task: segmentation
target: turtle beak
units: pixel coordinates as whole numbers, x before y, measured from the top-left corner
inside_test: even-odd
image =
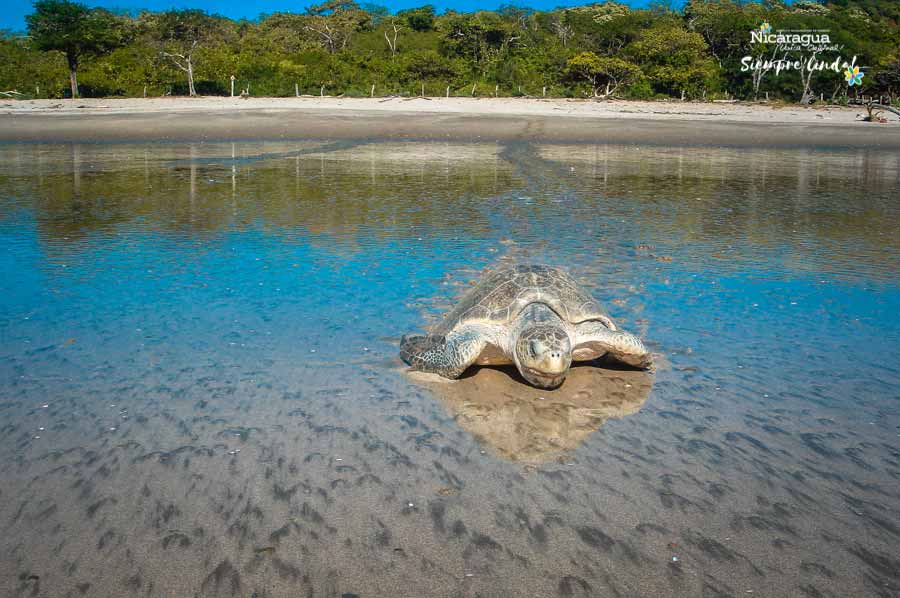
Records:
[[[526,367],[522,367],[520,372],[525,379],[531,384],[536,387],[546,389],[554,389],[558,387],[563,383],[568,372],[567,368],[559,374],[551,374]]]

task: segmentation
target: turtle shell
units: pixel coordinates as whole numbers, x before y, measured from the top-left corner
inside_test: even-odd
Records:
[[[463,296],[457,305],[432,332],[432,334],[446,334],[460,325],[478,322],[502,325],[510,322],[530,303],[544,303],[562,318],[574,324],[589,320],[598,320],[615,329],[604,308],[567,273],[559,268],[542,265],[522,265],[499,270],[487,274]]]

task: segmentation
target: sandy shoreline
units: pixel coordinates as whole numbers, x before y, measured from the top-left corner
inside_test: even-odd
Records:
[[[473,98],[249,98],[182,98],[46,100],[3,101],[0,105],[0,142],[63,142],[232,140],[256,139],[349,138],[428,139],[619,143],[639,143],[670,145],[707,145],[741,147],[809,147],[900,149],[900,121],[892,116],[886,125],[859,122],[861,107],[783,107],[742,104],[662,102],[597,102],[559,99]]]
[[[251,98],[245,99],[212,96],[193,98],[181,97],[113,99],[41,100],[4,101],[0,106],[2,114],[62,113],[93,113],[116,114],[227,111],[290,110],[363,111],[490,115],[509,115],[607,117],[660,120],[677,119],[783,123],[821,122],[848,123],[856,121],[856,115],[863,111],[860,107],[835,107],[818,108],[793,105],[765,105],[761,104],[625,101],[600,102],[574,99],[422,97],[358,98],[333,97],[267,98]]]

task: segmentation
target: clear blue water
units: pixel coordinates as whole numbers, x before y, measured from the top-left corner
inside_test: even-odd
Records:
[[[597,146],[312,142],[170,145],[0,145],[0,445],[7,457],[0,466],[3,593],[54,595],[343,595],[376,596],[607,595],[900,595],[900,235],[900,157],[870,152]],[[400,335],[427,328],[484,269],[528,261],[565,266],[599,298],[622,327],[640,333],[658,356],[654,375],[596,365],[578,369],[562,388],[544,396],[502,371],[484,370],[451,385],[409,376],[396,356]]]

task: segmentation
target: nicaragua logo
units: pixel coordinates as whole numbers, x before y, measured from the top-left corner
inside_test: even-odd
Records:
[[[772,26],[767,22],[763,22],[758,29],[751,30],[751,44],[763,43],[796,46],[819,46],[832,44],[828,32],[815,32],[805,31],[801,32],[793,31],[783,31],[773,32]]]
[[[844,59],[841,53],[844,45],[831,43],[828,30],[774,30],[769,21],[764,21],[758,27],[750,31],[750,45],[767,44],[774,47],[771,56],[767,56],[770,48],[754,49],[751,55],[744,56],[741,60],[740,72],[773,72],[777,76],[784,72],[797,71],[818,72],[831,71],[843,75],[849,87],[862,86],[863,73],[858,65],[856,55],[849,60]]]

